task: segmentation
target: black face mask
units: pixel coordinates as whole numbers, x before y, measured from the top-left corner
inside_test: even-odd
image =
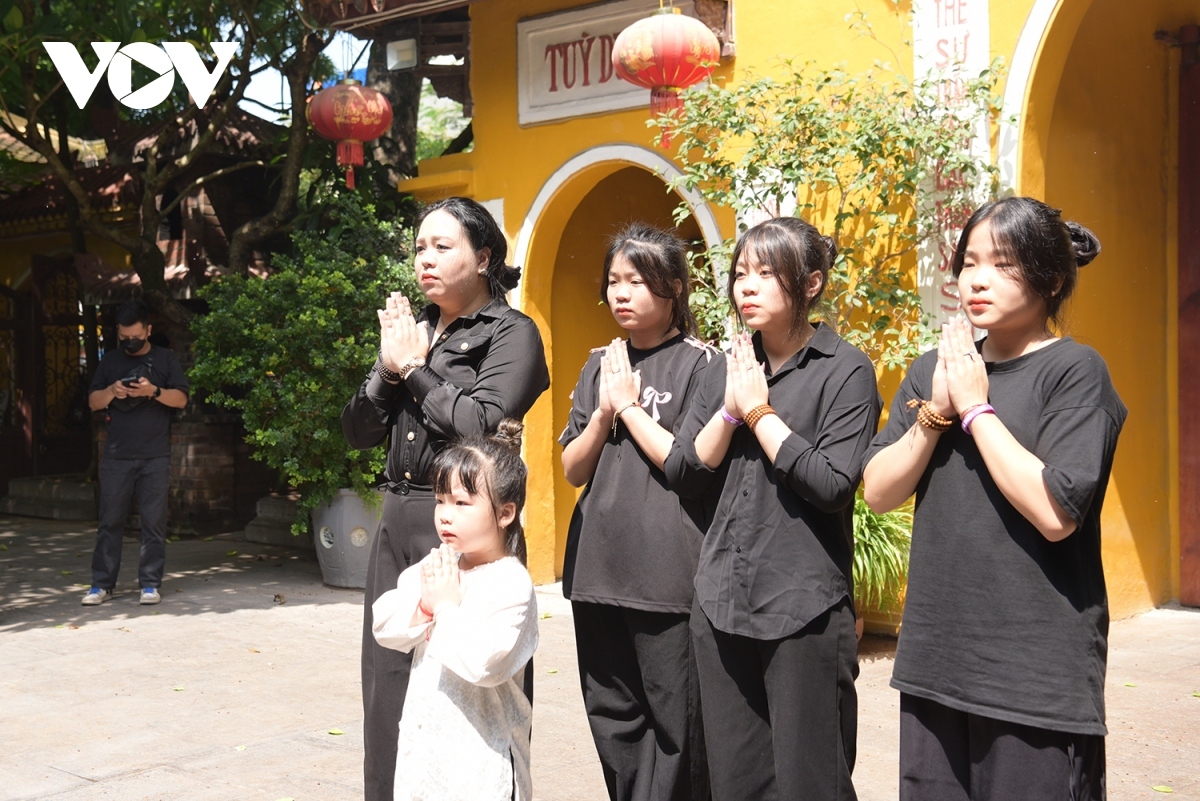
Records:
[[[120,341],[120,346],[129,354],[135,354],[143,348],[145,344],[145,340],[138,338],[131,338]]]

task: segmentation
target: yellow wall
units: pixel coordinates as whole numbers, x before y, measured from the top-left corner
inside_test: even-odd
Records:
[[[630,143],[654,149],[655,137],[646,126],[649,109],[638,109],[525,127],[517,125],[516,24],[519,19],[585,5],[561,0],[479,3],[471,7],[473,30],[493,32],[472,40],[472,91],[475,102],[475,146],[469,160],[472,196],[481,200],[504,197],[505,226],[514,243],[539,191],[553,172],[577,154],[600,144]],[[599,323],[582,296],[566,309],[556,298],[570,294],[554,277],[564,230],[572,225],[570,217],[599,182],[629,165],[615,164],[588,169],[563,187],[537,222],[521,291],[521,306],[541,327],[552,369],[552,388],[527,416],[526,454],[530,467],[531,482],[526,515],[531,571],[537,581],[550,581],[561,572],[562,547],[576,493],[561,478],[560,450],[555,441],[565,419],[564,408],[586,351],[612,336],[611,322]],[[865,70],[877,60],[912,60],[905,21],[886,0],[868,0],[857,5],[871,16],[880,42],[865,38],[851,29],[844,17],[855,5],[758,1],[738,5],[736,27],[738,57],[717,70],[715,81],[737,81],[747,70],[762,74],[776,69],[780,55],[814,61],[823,67],[845,62],[850,69]],[[598,237],[613,219],[611,212],[600,217],[579,215],[570,236]],[[434,172],[462,169],[466,162],[442,165],[423,163],[422,179]],[[733,234],[732,214],[717,211],[724,237]]]
[[[1068,321],[1069,332],[1102,351],[1130,412],[1105,510],[1105,558],[1114,618],[1131,614],[1178,595],[1178,528],[1175,379],[1175,262],[1173,160],[1175,60],[1151,38],[1156,27],[1172,30],[1197,19],[1195,0],[1059,0],[1046,31],[1032,30],[1027,20],[1036,0],[990,3],[990,51],[1010,65],[1022,35],[1039,43],[1017,128],[1020,138],[1016,191],[1045,199],[1098,232],[1106,251],[1085,270]],[[593,164],[563,183],[537,220],[526,220],[536,197],[556,169],[592,146],[626,143],[655,148],[645,108],[520,128],[517,122],[516,25],[518,19],[584,5],[567,0],[494,0],[473,5],[472,88],[476,104],[474,152],[467,157],[422,163],[422,174],[453,170],[458,188],[481,200],[504,198],[505,227],[515,243],[524,225],[532,230],[519,302],[543,329],[554,384],[527,418],[531,487],[527,515],[532,571],[537,581],[549,581],[560,571],[563,539],[576,492],[562,481],[557,436],[565,422],[569,394],[588,349],[605,341],[615,330],[603,310],[595,307],[593,277],[600,271],[599,240],[616,219],[609,203],[640,185],[637,196],[662,188],[652,177],[623,163]],[[720,66],[713,80],[726,83],[775,70],[778,55],[861,71],[882,60],[912,75],[908,1],[897,8],[885,0],[797,3],[790,0],[757,0],[736,4],[737,58]],[[871,19],[876,39],[859,35],[844,19],[859,8]],[[732,234],[732,215],[715,209],[723,236]],[[890,391],[896,376],[886,375],[883,386]]]
[[[1045,200],[1094,231],[1103,243],[1103,254],[1083,271],[1067,324],[1068,333],[1100,350],[1130,413],[1121,441],[1104,512],[1104,555],[1113,617],[1120,618],[1162,603],[1178,593],[1177,454],[1174,450],[1176,356],[1175,294],[1177,250],[1174,174],[1178,56],[1153,40],[1155,29],[1177,31],[1183,23],[1200,21],[1200,7],[1186,0],[1147,0],[1134,4],[1116,0],[1077,3],[1083,14],[1063,3],[1063,15],[1076,30],[1067,54],[1058,53],[1046,74],[1035,74],[1035,96],[1050,113],[1031,126],[1029,141],[1037,144],[1022,156],[1021,174],[1036,176],[1022,183],[1022,193],[1035,191],[1043,183]]]
[[[32,260],[35,255],[55,257],[70,254],[72,250],[70,238],[67,234],[20,234],[9,228],[0,228],[0,237],[3,241],[3,248],[0,254],[0,282],[6,286],[14,286],[23,291],[29,291],[30,287],[26,274],[31,268]],[[129,257],[127,252],[108,241],[89,236],[86,241],[89,252],[99,255],[107,265],[118,270],[128,270]]]

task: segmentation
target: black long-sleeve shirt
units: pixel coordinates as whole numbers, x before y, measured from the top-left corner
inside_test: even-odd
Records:
[[[748,426],[736,429],[723,463],[714,471],[705,466],[696,453],[695,438],[724,402],[726,367],[724,358],[713,359],[664,466],[670,487],[686,498],[720,491],[717,507],[702,546],[695,584],[698,602],[714,627],[724,632],[764,640],[779,639],[795,633],[852,592],[853,499],[861,477],[863,455],[876,430],[882,404],[870,359],[820,323],[806,346],[768,377],[769,403],[792,432],[782,444],[772,465]],[[753,346],[760,362],[767,362],[757,334]]]
[[[398,386],[383,381],[373,369],[342,412],[343,431],[351,447],[364,449],[376,446],[390,433],[386,475],[389,481],[429,484],[429,469],[437,452],[451,439],[494,430],[504,417],[521,419],[550,384],[542,339],[534,322],[498,298],[474,313],[455,320],[431,346],[425,365],[413,371]],[[440,309],[429,305],[417,318],[428,321],[431,332],[436,328]]]

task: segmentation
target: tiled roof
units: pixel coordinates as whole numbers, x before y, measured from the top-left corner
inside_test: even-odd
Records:
[[[432,14],[445,10],[465,6],[480,0],[306,0],[305,9],[321,24],[348,31],[357,35],[356,29],[373,28],[381,23],[407,18]]]
[[[238,108],[233,108],[216,135],[217,147],[207,152],[229,155],[249,156],[283,138],[288,128],[263,119]],[[124,154],[133,160],[141,160],[144,156],[144,151],[152,145],[162,131],[171,122],[162,122],[156,126],[117,138],[113,143],[113,152]],[[209,115],[202,110],[185,124],[176,140],[175,150],[182,153],[190,150],[203,129],[208,123]],[[174,151],[169,147],[162,155],[168,155]]]

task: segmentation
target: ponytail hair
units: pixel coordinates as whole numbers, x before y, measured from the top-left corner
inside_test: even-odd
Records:
[[[611,308],[608,296],[608,279],[614,260],[619,256],[625,258],[641,276],[652,295],[672,301],[671,326],[691,336],[696,336],[698,332],[697,324],[689,304],[690,282],[687,245],[676,233],[641,222],[633,222],[621,228],[610,238],[604,262],[600,291],[601,300]]]
[[[790,299],[792,306],[791,334],[797,334],[809,320],[810,311],[819,306],[839,250],[833,239],[820,233],[813,225],[802,219],[794,217],[779,217],[766,220],[749,229],[738,240],[732,255],[728,277],[727,292],[731,304],[736,309],[737,303],[734,294],[737,266],[744,257],[753,257],[760,263],[771,267],[785,296]],[[820,275],[820,284],[812,295],[808,295],[808,286],[813,274]]]
[[[504,418],[494,433],[471,436],[454,442],[436,455],[431,470],[432,485],[435,493],[448,494],[455,479],[471,495],[485,494],[498,518],[500,508],[512,502],[515,507],[514,519],[503,532],[506,554],[517,557],[523,565],[527,565],[527,549],[521,517],[526,498],[527,468],[520,455],[523,425],[519,420]]]
[[[425,207],[419,216],[418,227],[434,211],[444,211],[455,218],[466,234],[473,250],[478,254],[486,248],[489,252],[489,261],[485,272],[489,287],[490,296],[494,299],[501,298],[519,283],[521,269],[506,264],[507,250],[507,240],[490,212],[482,204],[470,199],[456,196],[444,199]]]

